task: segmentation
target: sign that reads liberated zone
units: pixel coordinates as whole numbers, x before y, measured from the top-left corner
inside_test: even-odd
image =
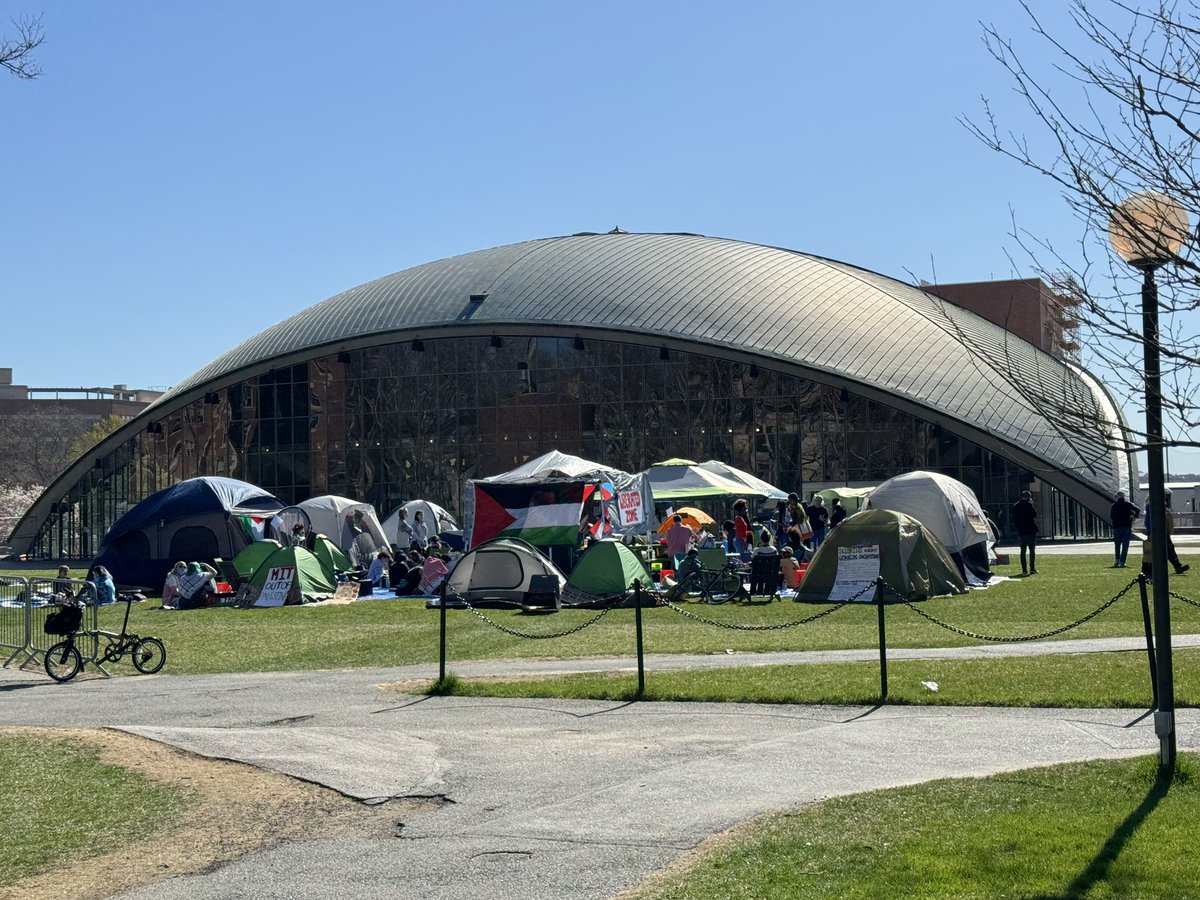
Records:
[[[837,574],[829,595],[830,602],[844,602],[861,593],[856,599],[863,602],[874,602],[874,590],[866,589],[873,586],[880,573],[880,547],[876,544],[847,547],[839,547],[837,551],[838,561]]]
[[[262,587],[256,606],[280,606],[284,605],[294,582],[296,570],[294,566],[279,566],[270,568],[267,578]]]
[[[641,524],[644,520],[642,505],[642,493],[637,490],[624,490],[619,493],[618,498],[622,526]]]

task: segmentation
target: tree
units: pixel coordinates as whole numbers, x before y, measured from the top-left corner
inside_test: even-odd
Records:
[[[0,483],[0,546],[5,545],[12,531],[28,509],[44,491],[43,486],[38,484],[24,485],[9,483]]]
[[[40,407],[36,412],[0,416],[0,457],[4,462],[3,476],[7,482],[18,485],[35,484],[50,484],[78,454],[72,450],[75,441],[97,420],[95,415],[74,411],[64,404]]]
[[[113,413],[109,413],[103,417],[94,421],[88,430],[77,436],[72,442],[70,448],[70,459],[74,460],[83,455],[125,424],[127,419]]]
[[[0,38],[0,66],[19,78],[28,80],[36,78],[42,73],[33,56],[33,52],[44,42],[45,38],[41,23],[41,16],[36,17],[25,17],[12,21],[17,35],[12,39],[6,35]]]
[[[1068,254],[1014,222],[1013,236],[1046,281],[1068,291],[1080,323],[1078,341],[1090,349],[1085,361],[1119,398],[1138,405],[1144,395],[1140,306],[1141,275],[1115,257],[1108,242],[1108,226],[1120,203],[1137,192],[1156,191],[1172,198],[1195,217],[1200,208],[1200,19],[1191,3],[1165,0],[1146,10],[1118,0],[1073,0],[1069,12],[1077,33],[1052,35],[1027,3],[1021,0],[1036,39],[1051,51],[1053,62],[1028,65],[1012,43],[993,26],[983,26],[990,55],[1006,69],[1039,131],[1033,138],[1001,126],[985,97],[983,122],[963,121],[987,146],[1051,180],[1083,226],[1077,246]],[[1158,274],[1160,313],[1163,406],[1170,446],[1199,446],[1200,404],[1200,241],[1194,229]],[[1145,433],[1134,427],[1133,443],[1144,445]]]

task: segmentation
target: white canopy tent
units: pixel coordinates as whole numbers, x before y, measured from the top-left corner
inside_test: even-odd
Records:
[[[654,464],[643,473],[648,477],[655,501],[668,501],[728,497],[769,498],[785,499],[787,494],[752,476],[716,461],[700,464],[690,460],[674,458]],[[725,475],[710,467],[714,464],[738,475]],[[749,479],[758,482],[760,486],[754,485]]]

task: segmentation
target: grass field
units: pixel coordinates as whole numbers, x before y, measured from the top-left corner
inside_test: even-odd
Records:
[[[1200,816],[1199,759],[1185,755],[1173,783],[1157,779],[1155,759],[1094,762],[1020,771],[981,779],[942,780],[911,787],[836,798],[757,821],[694,862],[692,868],[655,880],[637,895],[642,900],[725,900],[729,898],[842,898],[890,900],[897,897],[946,898],[1138,898],[1142,900],[1178,900],[1200,896],[1200,858],[1194,853],[1194,824]]]
[[[43,736],[6,734],[0,735],[0,823],[0,884],[7,884],[52,867],[62,859],[100,855],[127,844],[135,844],[171,827],[190,800],[186,793],[153,783],[121,766],[100,763],[95,746],[76,741],[48,740]]]
[[[244,610],[220,608],[183,612],[158,611],[154,600],[133,607],[130,629],[163,637],[169,653],[165,674],[300,670],[401,665],[438,660],[438,615],[413,598],[359,602],[348,605]],[[1130,585],[1133,571],[1104,568],[1104,556],[1047,557],[1039,576],[1005,582],[986,591],[929,600],[918,608],[957,627],[994,636],[1032,636],[1080,619]],[[693,621],[666,607],[644,610],[646,653],[717,653],[876,647],[876,609],[854,604],[807,625],[768,631],[737,631]],[[449,613],[448,660],[591,656],[635,658],[634,611],[614,609],[589,628],[567,638],[531,641],[505,634],[463,610]],[[980,643],[932,624],[907,607],[894,605],[887,610],[887,641],[890,648],[974,645]],[[691,612],[728,625],[779,625],[796,621],[824,608],[786,602],[745,606],[686,605]],[[1061,639],[1142,635],[1141,609],[1136,584],[1119,602],[1087,623],[1060,635]],[[550,616],[532,616],[506,611],[486,611],[495,622],[533,634],[561,632],[594,618],[594,611],[571,610]],[[1176,600],[1171,608],[1175,633],[1200,633],[1200,609]],[[103,627],[119,626],[122,605],[101,610]],[[1188,577],[1171,582],[1173,589],[1187,596]]]

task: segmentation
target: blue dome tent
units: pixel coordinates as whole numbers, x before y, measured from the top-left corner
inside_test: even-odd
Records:
[[[106,535],[93,565],[104,565],[120,585],[158,590],[171,566],[176,560],[209,562],[218,557],[230,559],[261,534],[261,523],[270,518],[285,505],[261,488],[238,480],[222,477],[199,477],[184,481],[152,494],[118,519]]]

